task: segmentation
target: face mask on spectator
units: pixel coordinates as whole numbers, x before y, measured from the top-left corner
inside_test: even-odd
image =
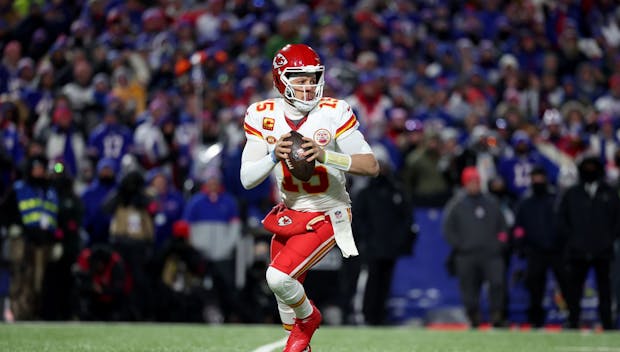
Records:
[[[598,176],[599,174],[597,170],[593,170],[587,169],[588,170],[583,170],[580,175],[581,180],[585,183],[590,183],[594,182],[598,180]]]
[[[113,176],[103,175],[98,178],[100,183],[107,185],[111,185],[115,183],[115,177]]]
[[[543,182],[535,182],[531,184],[532,190],[535,195],[542,195],[546,193],[547,193],[547,184]]]

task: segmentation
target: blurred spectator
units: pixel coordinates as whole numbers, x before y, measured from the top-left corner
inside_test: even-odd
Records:
[[[149,109],[146,116],[144,116],[145,121],[140,124],[135,130],[134,135],[134,143],[136,156],[139,158],[140,163],[144,168],[149,169],[162,165],[167,162],[170,152],[170,146],[164,137],[161,127],[171,118],[168,104],[163,97],[157,97],[150,102]]]
[[[52,248],[50,260],[46,268],[45,278],[43,284],[41,317],[46,320],[70,320],[73,316],[74,294],[74,283],[72,273],[72,267],[76,260],[82,247],[80,236],[81,225],[84,212],[83,205],[80,198],[75,194],[73,177],[61,162],[52,162],[51,167],[51,184],[58,194],[58,222],[55,236],[57,241]]]
[[[94,88],[92,80],[93,76],[92,66],[87,60],[82,60],[74,63],[73,68],[73,80],[62,87],[61,93],[69,99],[70,104],[70,108],[76,112],[75,121],[77,126],[84,131],[87,124],[86,117],[85,117],[87,110],[94,102]]]
[[[615,122],[613,117],[605,113],[599,114],[596,122],[598,131],[590,135],[588,142],[588,153],[591,153],[600,157],[606,171],[614,164],[614,156],[616,152],[620,147],[616,133]]]
[[[10,79],[16,76],[18,68],[18,63],[22,56],[22,45],[17,40],[12,40],[6,44],[3,49],[3,54],[1,62],[3,67],[7,74],[7,79],[4,84],[7,84],[3,92],[8,92],[8,84],[10,81]]]
[[[353,95],[346,98],[361,124],[361,128],[369,140],[378,140],[386,133],[388,121],[387,112],[393,105],[392,101],[389,96],[383,93],[382,81],[379,73],[374,71],[361,73],[359,79],[358,86]]]
[[[64,87],[74,79],[73,75],[74,69],[72,63],[69,59],[68,48],[65,38],[59,36],[58,38],[49,50],[49,59],[54,71],[54,78],[55,86],[60,89]]]
[[[0,133],[1,137],[0,150],[0,167],[2,171],[0,171],[0,197],[6,193],[11,185],[17,177],[17,170],[25,155],[24,147],[22,143],[22,139],[15,123],[12,119],[17,117],[12,112],[15,105],[10,101],[0,102]]]
[[[542,116],[541,137],[543,141],[552,145],[556,148],[562,151],[566,148],[565,146],[568,142],[566,135],[564,120],[560,112],[556,109],[546,109]]]
[[[58,89],[55,84],[54,79],[54,67],[47,61],[42,62],[37,69],[37,89],[34,98],[29,102],[29,106],[31,113],[37,115],[38,119],[33,125],[39,122],[40,115],[45,115],[49,120],[53,106],[54,98],[56,97]]]
[[[235,319],[234,314],[237,307],[237,291],[235,287],[235,250],[242,234],[237,202],[232,195],[222,188],[222,183],[220,171],[216,169],[210,169],[204,176],[200,191],[189,199],[185,208],[183,217],[190,225],[190,242],[208,261],[214,287],[221,306],[222,313],[227,321]]]
[[[438,126],[452,126],[455,124],[455,120],[446,109],[446,102],[448,97],[446,89],[437,88],[435,89],[431,89],[425,97],[421,105],[417,107],[416,118],[422,121],[427,126],[431,125]]]
[[[548,171],[549,179],[552,184],[556,183],[558,171],[558,167],[554,165],[540,154],[533,144],[529,135],[523,130],[516,130],[511,137],[511,143],[513,154],[504,156],[500,159],[498,167],[499,173],[502,176],[506,183],[508,191],[514,199],[520,198],[525,191],[529,188],[530,180],[530,173],[535,165],[540,165],[545,167]]]
[[[74,115],[69,105],[65,101],[59,100],[53,111],[52,122],[51,128],[43,131],[40,137],[45,143],[46,156],[51,160],[62,160],[70,175],[80,175],[82,171],[85,167],[84,163],[86,159],[86,144],[83,135],[76,127],[73,118]]]
[[[495,198],[481,192],[480,175],[474,166],[464,168],[461,178],[464,190],[453,197],[445,207],[442,227],[445,238],[454,252],[454,268],[459,281],[461,295],[467,316],[472,327],[478,327],[481,322],[480,295],[483,283],[488,283],[489,317],[491,323],[495,326],[502,326],[504,322],[504,289],[505,271],[503,253],[508,241],[507,229],[504,217]]]
[[[495,197],[499,205],[499,209],[504,217],[506,228],[510,229],[514,226],[515,220],[515,215],[514,211],[516,199],[508,190],[506,183],[501,176],[497,176],[489,180],[487,188],[489,194]],[[513,280],[512,281],[510,270],[511,262],[514,249],[514,244],[510,237],[509,237],[503,249],[502,255],[504,260],[504,268],[506,268],[506,278],[504,281],[504,298],[503,302],[504,306],[504,317],[508,317],[509,310],[510,286]]]
[[[385,133],[391,142],[400,147],[404,144],[403,135],[406,130],[406,124],[408,113],[407,109],[400,107],[395,107],[390,109],[387,115],[388,119],[386,131]]]
[[[248,321],[254,323],[274,323],[278,321],[277,311],[277,302],[272,299],[273,294],[264,278],[269,262],[268,249],[269,245],[268,241],[260,240],[254,246],[254,260],[246,272],[245,284],[240,293],[240,298],[248,307],[252,307],[248,312]]]
[[[300,43],[301,41],[297,19],[297,14],[294,10],[290,9],[278,13],[276,19],[276,32],[269,36],[269,38],[265,44],[263,52],[264,57],[273,58],[276,52],[285,45],[291,43]]]
[[[34,61],[29,57],[23,57],[18,62],[16,75],[9,83],[9,94],[15,97],[28,102],[35,99],[36,89],[35,70]]]
[[[618,213],[620,209],[620,200],[616,191],[609,186],[603,179],[604,173],[603,164],[598,156],[586,156],[578,163],[579,173],[579,183],[567,189],[562,196],[559,204],[558,223],[559,234],[566,245],[569,275],[568,288],[568,297],[569,316],[568,323],[570,328],[580,328],[581,319],[581,301],[585,281],[590,268],[594,269],[598,293],[598,305],[599,319],[604,330],[613,329],[612,314],[612,291],[610,279],[611,261],[614,254],[614,243],[620,236],[620,227]]]
[[[404,158],[408,155],[423,143],[425,137],[424,134],[424,125],[420,120],[412,118],[408,118],[405,122],[405,130],[403,133],[403,138],[402,143],[397,143],[402,155]]]
[[[374,150],[380,165],[380,173],[378,177],[371,179],[368,185],[359,192],[353,206],[355,233],[359,241],[361,258],[368,273],[366,284],[364,291],[363,310],[365,322],[370,325],[383,325],[387,323],[386,305],[392,280],[392,276],[396,262],[398,258],[412,253],[414,240],[417,235],[413,219],[413,210],[410,202],[402,186],[395,178],[392,165],[386,151],[375,145]]]
[[[234,21],[235,19],[234,15],[226,12],[225,1],[215,0],[207,3],[205,8],[196,19],[196,31],[198,38],[198,42],[200,46],[206,46],[214,44],[220,38],[226,34],[223,31],[224,23],[228,21]]]
[[[469,137],[465,143],[464,147],[456,157],[455,162],[458,176],[462,175],[462,171],[468,166],[472,166],[476,167],[479,173],[482,189],[485,190],[488,184],[488,181],[497,175],[497,166],[499,154],[497,139],[489,129],[483,125],[477,125],[472,130]]]
[[[125,262],[133,281],[133,289],[131,299],[133,319],[148,319],[153,297],[150,290],[148,278],[146,272],[146,266],[151,258],[153,251],[154,229],[152,214],[153,207],[151,201],[146,192],[144,177],[140,171],[134,170],[126,174],[120,181],[118,188],[107,196],[104,202],[104,210],[112,216],[110,224],[110,241],[113,247],[121,256]]]
[[[594,101],[594,105],[597,110],[617,117],[620,116],[620,73],[616,73],[609,78],[608,89],[607,93],[600,97]]]
[[[110,193],[115,190],[117,183],[117,173],[119,169],[118,164],[113,159],[103,158],[97,163],[96,170],[96,178],[86,189],[81,196],[81,200],[84,206],[83,226],[88,236],[85,244],[89,247],[97,243],[109,243],[109,234],[111,215],[103,211],[103,203]]]
[[[88,149],[87,151],[89,158],[96,162],[104,158],[108,158],[114,160],[119,165],[123,156],[127,153],[131,151],[133,140],[131,132],[128,127],[120,123],[118,116],[120,112],[110,107],[104,111],[102,122],[96,126],[89,136],[88,143]]]
[[[516,218],[513,230],[513,235],[517,252],[526,259],[527,266],[526,271],[526,285],[529,295],[529,305],[527,313],[529,323],[536,328],[542,327],[546,320],[545,311],[543,307],[543,299],[547,286],[547,270],[552,270],[556,284],[563,298],[566,299],[568,293],[566,263],[563,255],[564,243],[559,236],[555,222],[557,195],[549,183],[546,171],[541,167],[534,167],[530,173],[531,181],[529,191],[517,205],[516,210]]]
[[[405,190],[407,190],[408,198],[416,207],[432,207],[443,206],[451,196],[452,188],[449,182],[440,162],[442,155],[442,142],[438,133],[430,131],[426,133],[424,144],[406,156],[405,164],[403,172],[403,179]]]
[[[49,183],[47,172],[47,159],[41,156],[33,156],[28,159],[25,166],[24,179],[15,182],[7,197],[3,199],[0,209],[3,215],[2,221],[11,238],[10,248],[12,260],[12,273],[10,298],[12,311],[15,319],[22,320],[36,319],[41,317],[41,296],[46,268],[50,260],[52,246],[58,229],[58,213],[59,201],[57,192]]]
[[[214,303],[209,301],[214,299],[203,285],[204,278],[207,273],[207,263],[203,256],[189,242],[189,224],[182,220],[177,220],[170,227],[171,232],[153,259],[153,270],[158,300],[156,308],[155,318],[159,321],[192,322],[200,322],[206,320],[203,315],[207,305]]]
[[[586,62],[588,59],[581,51],[578,46],[578,36],[577,29],[573,23],[569,22],[573,26],[564,29],[560,34],[558,38],[559,50],[559,73],[563,75],[574,75],[577,68],[581,62]]]
[[[500,175],[489,180],[487,187],[489,194],[495,196],[500,206],[500,209],[504,216],[507,227],[510,228],[514,225],[515,219],[514,209],[515,203],[518,198],[516,198],[510,193],[504,180]]]
[[[81,320],[90,321],[126,321],[130,317],[128,313],[128,296],[132,290],[131,279],[127,274],[124,262],[119,253],[115,251],[108,245],[100,244],[87,248],[82,250],[73,268],[73,273],[75,278],[77,295],[76,310],[77,317]]]
[[[112,94],[121,100],[124,108],[130,116],[138,116],[144,112],[146,108],[147,93],[143,83],[136,77],[130,69],[124,66],[122,66],[115,69],[112,74]]]
[[[599,83],[605,80],[603,78],[599,66],[589,61],[586,61],[579,64],[575,81],[576,87],[576,97],[572,97],[588,104],[596,103],[601,96],[605,93],[606,89]],[[610,87],[617,92],[611,94],[617,98],[618,87],[612,87],[610,83]],[[601,99],[602,106],[606,106],[605,99]],[[618,84],[616,81],[614,84]]]
[[[146,176],[147,186],[147,192],[152,200],[153,210],[153,220],[155,227],[154,245],[155,249],[159,249],[169,238],[173,231],[173,224],[183,216],[184,200],[182,195],[175,187],[170,176],[166,172],[161,169],[156,168],[149,171]]]
[[[105,20],[105,26],[102,32],[96,40],[104,44],[110,49],[120,51],[133,48],[135,36],[130,31],[129,22],[127,14],[122,8],[121,6],[111,6],[105,2],[106,8],[104,16]]]

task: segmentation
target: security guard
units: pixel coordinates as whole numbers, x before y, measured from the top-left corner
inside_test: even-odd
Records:
[[[21,320],[34,319],[38,317],[40,296],[46,266],[51,254],[51,250],[57,228],[58,198],[56,191],[48,185],[47,170],[47,159],[41,156],[33,156],[26,161],[23,179],[15,182],[12,189],[0,205],[0,214],[4,214],[1,221],[10,238],[10,252],[12,264],[12,279],[10,291],[11,308],[16,319]]]

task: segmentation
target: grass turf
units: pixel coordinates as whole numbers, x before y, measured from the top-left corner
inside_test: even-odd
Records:
[[[72,352],[117,352],[230,352],[236,351],[251,352],[263,345],[275,342],[284,336],[280,327],[273,325],[223,325],[219,326],[176,324],[108,324],[86,323],[17,323],[13,324],[0,324],[0,351],[11,352]],[[518,352],[620,352],[620,334],[615,333],[521,331],[496,330],[486,331],[433,331],[409,327],[379,328],[345,327],[334,327],[324,326],[316,333],[312,343],[313,352],[356,352],[360,351],[375,352],[399,351],[416,352]]]

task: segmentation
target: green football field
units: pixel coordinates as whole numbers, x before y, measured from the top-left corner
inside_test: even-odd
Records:
[[[0,351],[7,352],[68,352],[72,351],[89,352],[136,352],[140,351],[149,352],[225,352],[229,351],[256,352],[281,351],[283,344],[283,331],[275,325],[226,325],[142,324],[34,323],[18,323],[14,324],[0,324]],[[542,352],[620,352],[620,333],[521,331],[495,330],[485,331],[434,331],[410,327],[374,328],[325,326],[318,330],[313,340],[312,350],[316,352],[399,351],[424,352],[500,352],[505,351]]]

